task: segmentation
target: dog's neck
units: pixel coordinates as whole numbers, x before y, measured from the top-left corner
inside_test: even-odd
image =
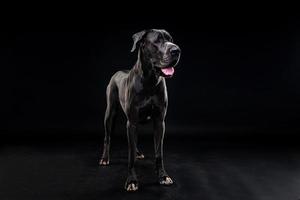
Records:
[[[139,50],[138,53],[138,58],[136,63],[134,67],[134,69],[141,77],[141,83],[146,87],[154,87],[158,85],[158,84],[163,78],[155,73],[155,70],[153,66],[151,65],[153,65],[149,59],[143,54],[141,50]]]

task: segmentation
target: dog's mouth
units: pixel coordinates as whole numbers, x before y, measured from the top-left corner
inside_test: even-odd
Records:
[[[158,68],[157,66],[157,69],[159,72],[161,76],[166,77],[172,77],[174,75],[175,69],[174,69],[178,62],[178,59],[174,60],[171,61],[167,60],[160,61],[160,64]]]
[[[174,67],[164,67],[166,68],[162,68],[160,69],[162,73],[165,77],[169,77],[173,76],[174,72],[175,72]]]
[[[156,73],[160,76],[167,78],[169,78],[173,76],[175,71],[174,67],[166,66],[168,67],[155,67]]]

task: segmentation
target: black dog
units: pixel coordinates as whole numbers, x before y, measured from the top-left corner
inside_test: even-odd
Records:
[[[117,107],[121,106],[127,118],[127,133],[129,153],[128,168],[128,177],[125,184],[126,191],[136,191],[138,188],[138,182],[134,166],[136,158],[144,158],[143,154],[137,149],[137,133],[136,131],[138,123],[152,118],[154,129],[154,141],[156,168],[155,168],[159,179],[159,183],[163,185],[171,185],[173,182],[164,169],[163,158],[163,141],[165,129],[165,120],[168,102],[167,91],[165,77],[172,77],[174,73],[174,66],[178,63],[180,56],[180,50],[178,46],[174,44],[172,38],[169,33],[164,30],[151,29],[139,32],[133,35],[134,43],[131,52],[138,48],[138,58],[136,63],[131,70],[116,72],[112,77],[106,91],[107,99],[107,106],[104,123],[105,129],[104,148],[101,160],[100,165],[109,165],[110,134],[113,128],[113,122],[117,111]]]

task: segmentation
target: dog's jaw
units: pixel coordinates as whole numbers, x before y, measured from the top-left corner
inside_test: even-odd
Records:
[[[177,65],[179,61],[179,57],[175,59],[167,62],[161,61],[159,63],[156,68],[157,68],[157,71],[159,71],[159,75],[164,77],[169,78],[173,76],[174,75],[175,69],[174,69],[176,65]]]

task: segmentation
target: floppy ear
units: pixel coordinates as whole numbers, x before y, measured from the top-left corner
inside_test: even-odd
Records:
[[[133,48],[132,46],[131,52],[134,52],[136,48],[139,44],[139,43],[145,34],[147,32],[144,30],[142,31],[141,31],[137,33],[136,33],[132,36],[133,40],[134,44],[133,42]]]

